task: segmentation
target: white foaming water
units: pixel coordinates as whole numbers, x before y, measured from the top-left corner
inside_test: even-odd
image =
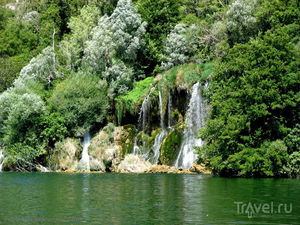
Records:
[[[89,132],[86,132],[84,136],[83,144],[83,148],[82,155],[81,159],[79,163],[82,165],[83,169],[84,170],[89,171],[90,169],[90,157],[88,153],[88,149],[90,144],[91,137]]]
[[[194,146],[203,146],[203,141],[197,137],[199,134],[199,128],[203,128],[204,126],[206,114],[205,109],[206,111],[206,106],[203,98],[200,91],[200,84],[196,83],[192,88],[191,98],[189,103],[185,118],[185,124],[186,126],[183,134],[183,138],[181,148],[175,163],[176,168],[181,167],[187,169],[195,162],[197,158],[197,154],[195,152]]]
[[[170,90],[168,90],[168,128],[171,129],[172,125],[172,121],[171,114],[173,110],[172,100],[172,96],[171,95]]]
[[[3,152],[1,146],[0,149],[0,172],[2,172],[4,160],[4,157]]]
[[[169,133],[165,130],[163,130],[155,137],[155,141],[153,147],[153,154],[154,152],[153,160],[153,164],[157,164],[158,162],[158,161],[160,154],[160,149],[163,141],[167,135]]]

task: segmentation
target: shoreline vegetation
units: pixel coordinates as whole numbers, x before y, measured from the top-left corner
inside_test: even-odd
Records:
[[[78,0],[74,1],[64,0],[0,0],[0,171],[35,171],[38,165],[40,170],[65,171],[100,171],[176,173],[208,173],[228,177],[299,177],[300,173],[300,52],[300,3],[296,0],[155,0]]]

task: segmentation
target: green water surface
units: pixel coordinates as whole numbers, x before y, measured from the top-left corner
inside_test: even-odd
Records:
[[[77,174],[41,173],[0,173],[0,224],[101,224],[181,224],[300,224],[300,179],[249,179],[223,178],[200,175],[142,174]],[[265,204],[264,212],[261,208],[254,212],[251,208],[260,206],[260,204]],[[279,204],[283,204],[278,212]],[[267,208],[273,206],[272,210]]]

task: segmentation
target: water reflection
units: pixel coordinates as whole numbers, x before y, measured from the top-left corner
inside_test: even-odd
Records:
[[[35,174],[4,173],[0,175],[0,224],[105,224],[220,224],[232,223],[253,224],[286,224],[297,223],[300,219],[299,197],[300,192],[299,188],[300,180],[280,179],[228,179],[205,176],[184,175],[130,174]],[[288,215],[267,215],[261,214],[251,220],[245,215],[237,215],[235,201],[263,203],[272,201],[276,203],[293,203],[293,212]]]

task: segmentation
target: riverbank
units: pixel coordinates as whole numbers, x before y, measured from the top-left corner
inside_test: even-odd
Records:
[[[144,171],[139,171],[121,170],[107,171],[109,172],[99,171],[90,171],[70,170],[58,170],[54,171],[48,170],[47,171],[43,170],[37,171],[40,172],[44,172],[65,173],[90,173],[94,174],[115,173],[119,173],[128,174],[132,173],[145,174],[203,174],[208,175],[212,172],[207,169],[206,169],[204,164],[198,165],[200,164],[193,164],[189,169],[179,168],[173,167],[175,166],[159,165],[154,165],[152,166],[148,169]]]

